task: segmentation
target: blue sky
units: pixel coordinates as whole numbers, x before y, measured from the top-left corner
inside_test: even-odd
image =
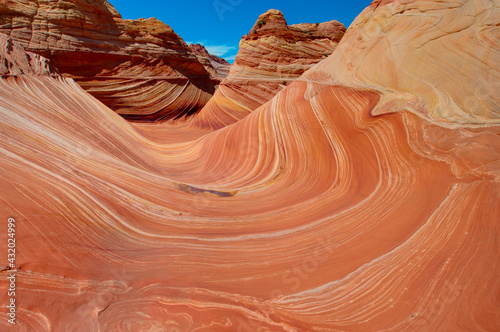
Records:
[[[242,36],[249,32],[259,15],[270,9],[277,9],[282,11],[288,24],[323,22],[333,20],[338,20],[348,27],[354,18],[366,7],[370,4],[371,0],[317,0],[313,1],[307,0],[177,0],[108,0],[120,13],[123,18],[131,19],[155,17],[172,27],[176,33],[187,42],[200,43],[204,45],[210,53],[220,56],[232,62],[238,50],[238,44]]]

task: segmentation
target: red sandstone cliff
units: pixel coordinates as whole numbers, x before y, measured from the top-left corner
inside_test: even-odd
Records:
[[[0,33],[4,33],[20,43],[29,51],[39,54],[49,59],[62,75],[74,78],[83,88],[123,116],[130,119],[150,121],[178,117],[196,112],[209,100],[219,82],[217,78],[212,77],[184,41],[167,25],[153,18],[148,19],[128,20],[122,19],[116,10],[105,0],[73,0],[52,2],[32,0],[28,1],[0,1]]]

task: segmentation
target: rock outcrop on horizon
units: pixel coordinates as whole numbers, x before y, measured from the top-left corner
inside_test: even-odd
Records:
[[[21,44],[29,51],[43,56],[51,60],[52,65],[64,76],[73,78],[88,92],[121,115],[128,119],[143,121],[156,121],[165,119],[176,118],[195,113],[205,105],[211,97],[220,79],[209,74],[185,42],[167,25],[153,18],[133,20],[122,19],[118,12],[105,0],[85,0],[57,1],[28,0],[24,1],[0,1],[0,31]]]
[[[104,105],[71,79],[38,70],[29,53],[5,37],[0,37],[0,53],[3,63],[0,86],[0,220],[15,219],[16,273],[7,266],[7,254],[2,259],[1,277],[16,274],[17,331],[245,331],[367,331],[499,331],[500,257],[500,132],[498,95],[500,62],[499,5],[494,2],[457,0],[423,1],[375,1],[357,17],[333,54],[282,89],[277,95],[236,123],[189,140],[190,126],[176,128],[183,140],[173,142],[143,135],[136,127]],[[6,319],[1,319],[0,331],[13,330]],[[0,243],[7,244],[7,230],[0,233]],[[0,292],[7,295],[8,282],[2,282]]]
[[[190,44],[189,46],[192,51],[200,58],[201,58],[200,62],[206,63],[205,68],[214,75],[222,79],[228,76],[231,64],[224,59],[217,56],[209,53],[203,45],[199,44]]]
[[[233,123],[241,119],[273,97],[287,85],[317,63],[329,56],[334,50],[346,31],[345,26],[337,21],[309,24],[310,23],[288,25],[282,13],[277,10],[271,9],[259,17],[249,33],[241,39],[238,53],[227,78],[222,82],[214,96],[196,117],[194,123],[201,127],[220,128]]]

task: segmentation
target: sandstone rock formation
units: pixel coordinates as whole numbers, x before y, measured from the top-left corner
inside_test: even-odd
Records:
[[[298,77],[311,67],[331,54],[345,33],[345,27],[337,21],[309,24],[297,24],[288,26],[285,19],[280,11],[271,9],[260,16],[248,35],[244,36],[240,42],[238,53],[228,76],[221,84],[218,90],[194,122],[202,127],[220,128],[239,120],[269,100],[288,84]]]
[[[199,44],[190,44],[189,46],[192,51],[200,58],[201,58],[200,62],[206,63],[208,59],[208,65],[204,65],[207,71],[215,70],[213,75],[218,77],[223,78],[227,77],[231,64],[224,59],[217,56],[209,53],[203,45]]]
[[[333,56],[321,64],[321,70],[329,74],[333,83],[381,92],[382,100],[374,110],[372,114],[384,114],[406,109],[430,121],[448,127],[456,127],[461,125],[482,127],[486,124],[500,124],[500,78],[499,39],[498,15],[499,5],[497,1],[490,2],[460,1],[443,1],[445,2],[393,1],[374,1],[352,24],[346,38],[357,43],[343,43]]]
[[[500,205],[500,127],[495,120],[500,108],[488,89],[498,89],[498,70],[500,62],[499,7],[495,3],[463,0],[417,1],[376,1],[357,18],[335,52],[326,61],[315,66],[241,121],[186,142],[160,143],[146,137],[70,79],[62,77],[13,75],[0,77],[0,220],[16,219],[18,331],[289,331],[499,331],[498,308],[500,253],[498,249]],[[466,98],[478,98],[474,109],[463,107]],[[0,331],[11,329],[6,320],[0,320]],[[456,63],[458,55],[468,57],[459,69]],[[0,43],[0,54],[7,59],[6,46]],[[7,232],[0,232],[0,243],[6,243]],[[7,283],[0,283],[0,292],[6,294]],[[12,272],[3,267],[2,277]]]
[[[128,20],[122,19],[116,10],[105,0],[85,0],[57,1],[28,0],[24,1],[0,1],[0,33],[4,33],[22,44],[27,50],[48,58],[61,74],[73,78],[87,91],[126,118],[147,121],[153,121],[184,116],[195,112],[205,105],[214,92],[219,79],[211,76],[183,40],[167,25],[153,18],[148,19]]]
[[[2,48],[0,51],[0,76],[37,75],[51,75],[56,76],[55,70],[49,65],[49,60],[37,54],[30,52],[26,52],[24,48],[21,45],[4,34],[0,33],[0,47]]]

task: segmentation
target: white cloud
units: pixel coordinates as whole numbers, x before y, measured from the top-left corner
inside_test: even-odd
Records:
[[[222,44],[224,45],[211,45],[205,40],[199,40],[201,41],[196,41],[194,42],[190,41],[186,41],[187,44],[200,44],[204,46],[210,54],[212,54],[221,57],[225,54],[232,50],[236,49],[236,47],[234,46],[228,45]]]
[[[230,51],[235,49],[236,48],[235,46],[223,45],[204,45],[203,44],[209,53],[218,56],[222,56]]]
[[[223,57],[225,60],[231,62],[235,60],[236,54],[232,54],[234,55],[230,55]]]

